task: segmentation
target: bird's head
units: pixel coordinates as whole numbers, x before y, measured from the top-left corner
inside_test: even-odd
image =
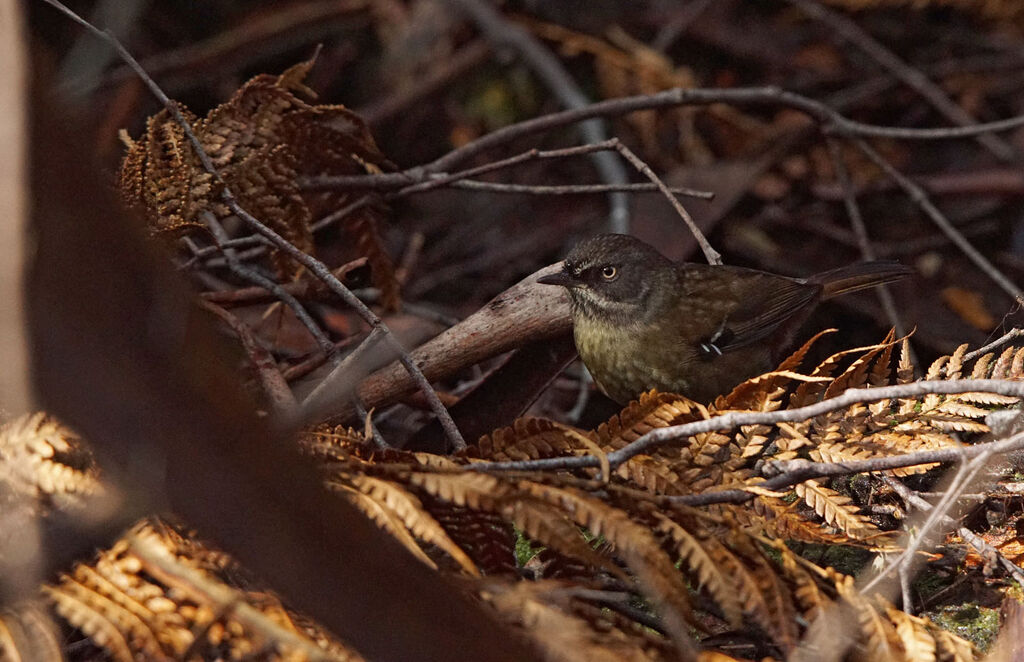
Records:
[[[539,278],[538,282],[567,288],[574,314],[608,322],[627,323],[640,321],[648,315],[651,293],[659,288],[670,290],[674,284],[665,280],[674,280],[674,264],[652,247],[631,236],[619,234],[600,234],[581,242],[565,257],[562,271]]]

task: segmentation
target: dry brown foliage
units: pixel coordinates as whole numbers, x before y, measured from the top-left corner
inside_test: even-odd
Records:
[[[198,139],[241,206],[305,252],[313,252],[312,220],[351,202],[351,194],[301,192],[296,180],[304,174],[343,175],[378,173],[390,167],[361,118],[341,105],[310,104],[303,99],[317,96],[302,82],[314,63],[312,59],[290,68],[279,76],[257,75],[240,88],[230,100],[212,110],[205,118],[198,118],[181,108]],[[201,165],[182,128],[165,109],[148,119],[146,134],[136,140],[121,134],[128,150],[120,168],[119,189],[127,207],[141,211],[153,233],[176,237],[207,229],[207,213],[222,221],[232,214],[221,198],[222,187]],[[378,233],[382,202],[377,198],[346,215],[341,222],[358,255],[368,258],[376,286],[382,290],[382,302],[389,307],[397,306],[398,288],[392,264]],[[277,252],[273,258],[280,277],[289,279],[299,274],[299,267]]]
[[[551,660],[673,659],[676,638],[697,635],[712,642],[759,632],[761,654],[778,658],[801,653],[801,640],[841,613],[859,623],[851,642],[854,658],[877,660],[974,660],[972,645],[923,618],[907,614],[879,596],[863,595],[854,586],[854,578],[799,555],[797,541],[858,546],[876,551],[892,544],[890,527],[862,513],[857,497],[823,481],[805,481],[787,494],[757,493],[752,501],[697,509],[672,502],[668,497],[739,486],[755,489],[761,481],[753,467],[763,460],[802,457],[827,462],[875,457],[958,444],[986,429],[981,417],[992,407],[1010,404],[1010,399],[984,394],[933,396],[851,407],[806,421],[699,435],[630,460],[604,481],[591,469],[558,472],[514,471],[489,474],[472,470],[481,461],[608,454],[653,429],[729,411],[767,411],[835,395],[847,388],[905,380],[910,368],[905,342],[889,336],[880,344],[836,354],[802,375],[797,370],[806,345],[777,372],[750,380],[708,408],[671,394],[651,392],[593,430],[579,430],[550,421],[528,417],[482,438],[464,453],[452,457],[372,448],[362,430],[322,427],[304,433],[299,446],[321,466],[327,487],[357,506],[424,563],[459,580],[508,621],[527,631]],[[255,655],[272,659],[359,659],[357,654],[288,608],[227,556],[200,543],[186,530],[155,520],[141,523],[91,563],[82,563],[43,592],[58,616],[116,660]],[[1024,348],[1012,347],[965,364],[965,347],[931,365],[929,378],[986,377],[1019,379],[1024,371]],[[0,440],[4,448],[62,448],[70,433],[38,415],[6,426]],[[21,452],[3,455],[9,475],[51,497],[84,480],[55,480],[52,463]],[[25,640],[51,641],[27,610],[3,616],[0,644],[24,651]],[[711,642],[702,659],[730,659]]]

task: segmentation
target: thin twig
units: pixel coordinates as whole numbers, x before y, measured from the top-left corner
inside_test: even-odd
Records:
[[[925,521],[916,531],[901,553],[888,565],[877,573],[873,578],[860,588],[861,593],[870,594],[877,584],[895,570],[911,575],[916,561],[917,553],[932,533],[944,520],[949,518],[948,513],[965,489],[969,486],[980,471],[984,469],[990,457],[997,452],[996,448],[1000,443],[1015,440],[1011,439],[996,441],[960,449],[963,460],[952,483],[945,489],[943,497],[930,511]],[[972,457],[968,457],[967,450],[977,450]],[[1023,439],[1017,438],[1017,443]]]
[[[564,107],[571,109],[586,107],[590,102],[559,60],[531,34],[522,27],[507,22],[489,1],[473,0],[449,0],[449,4],[453,5],[469,16],[496,48],[515,49]],[[629,198],[623,192],[613,192],[608,195],[610,208],[609,215],[609,228],[611,232],[628,233],[630,224]],[[607,152],[596,152],[592,158],[603,181],[614,186],[628,183],[625,169],[620,161]],[[585,143],[598,143],[608,139],[604,121],[595,118],[580,125],[579,131]]]
[[[304,266],[358,313],[373,329],[378,331],[399,356],[399,360],[419,387],[431,408],[437,417],[453,447],[457,450],[465,448],[466,444],[450,415],[425,377],[403,346],[377,316],[334,276],[326,265],[301,250],[241,207],[178,107],[145,72],[135,59],[113,35],[90,24],[57,0],[43,0],[112,46],[137,74],[178,123],[192,145],[203,168],[221,188],[221,198],[233,213],[285,253]]]
[[[982,538],[966,527],[960,527],[957,532],[968,544],[975,548],[979,555],[990,564],[994,561],[998,563],[1015,579],[1021,589],[1024,589],[1024,569],[1009,559],[996,548],[988,543]]]
[[[228,235],[216,217],[211,212],[204,212],[202,216],[217,245],[222,247],[222,252],[230,270],[240,277],[254,284],[290,307],[298,320],[304,325],[324,353],[329,357],[334,357],[334,345],[308,313],[305,308],[292,293],[287,291],[283,286],[240,262],[234,248],[223,248],[223,242],[228,241]]]
[[[509,193],[539,195],[575,195],[613,192],[634,193],[660,191],[656,184],[640,183],[617,185],[604,184],[551,186],[541,185],[507,184],[472,180],[463,180],[450,185],[455,188],[503,193]],[[671,187],[667,189],[673,194],[709,200],[714,198],[714,192],[678,187]]]
[[[714,265],[722,265],[721,256],[709,243],[701,230],[683,206],[659,177],[655,174],[651,168],[634,153],[617,139],[613,139],[614,146],[620,154],[642,174],[652,181],[667,199],[683,220],[699,245],[709,264]]]
[[[842,192],[845,208],[859,246],[862,258],[867,261],[878,259],[868,235],[867,228],[861,213],[841,149],[834,138],[826,136],[825,139],[829,154],[834,167],[837,182]],[[894,299],[888,285],[883,284],[875,288],[879,301],[886,316],[892,325],[898,337],[906,337],[905,327],[897,311]],[[913,352],[911,354],[911,362],[916,365]]]
[[[200,301],[202,307],[215,315],[227,324],[235,332],[256,372],[263,389],[274,412],[280,419],[291,420],[298,409],[298,405],[293,394],[276,362],[268,351],[261,346],[250,328],[233,314],[219,306],[207,301]]]
[[[352,176],[319,177],[314,180],[317,186],[341,189],[356,188],[383,190],[399,188],[426,180],[430,174],[449,172],[457,165],[485,151],[520,138],[596,117],[613,117],[639,111],[690,105],[707,105],[725,103],[741,106],[786,106],[806,113],[818,122],[826,134],[848,137],[876,137],[909,140],[942,140],[970,138],[983,133],[1006,131],[1024,125],[1024,115],[972,126],[920,129],[874,125],[850,120],[826,104],[802,95],[771,86],[763,87],[720,89],[716,88],[676,88],[653,94],[618,98],[595,103],[583,108],[552,113],[507,126],[487,134],[429,163],[411,168],[401,172]]]
[[[204,300],[222,305],[232,306],[257,304],[275,300],[279,298],[274,291],[261,286],[250,287],[231,290],[219,290],[204,292],[199,296]],[[277,286],[280,290],[294,297],[302,299],[311,298],[324,291],[319,282],[304,279]],[[334,274],[340,279],[353,270],[364,266],[367,260],[364,256],[351,261],[334,270]]]
[[[614,191],[631,192],[658,190],[655,184],[643,184],[552,186],[533,186],[472,181],[469,178],[507,168],[534,160],[558,159],[587,154],[599,151],[616,149],[614,140],[607,140],[603,142],[560,149],[540,151],[534,148],[510,157],[453,173],[430,173],[415,169],[383,175],[368,183],[370,189],[385,189],[403,185],[398,191],[388,194],[387,199],[406,196],[450,185],[467,189],[550,194],[589,193]],[[307,190],[346,188],[348,182],[367,182],[364,176],[310,176],[298,180],[300,188]],[[673,193],[705,199],[714,198],[714,192],[683,188],[672,188]],[[336,217],[342,217],[352,210],[350,205],[317,222],[314,229]]]
[[[1014,328],[999,338],[983,346],[964,355],[962,361],[965,363],[973,360],[1019,337],[1024,336],[1024,329],[1018,328]]]
[[[1022,589],[1024,589],[1024,569],[1007,558],[997,549],[966,527],[959,527],[958,533],[964,541],[975,549],[981,557],[991,564],[997,562],[1014,577]],[[894,489],[907,504],[924,511],[932,510],[932,504],[925,500],[920,493],[916,492],[905,486],[902,482],[891,476],[883,474],[882,478],[885,483]],[[988,496],[983,494],[961,494],[961,499],[965,498],[974,501],[979,501]],[[942,523],[949,525],[955,524],[955,520],[947,516]]]
[[[607,455],[612,470],[631,458],[686,437],[708,432],[728,430],[747,425],[772,425],[777,423],[802,421],[856,404],[891,399],[917,397],[930,394],[959,394],[971,392],[991,393],[1024,398],[1024,382],[991,379],[967,380],[928,380],[899,385],[848,390],[833,398],[802,407],[765,412],[733,412],[694,422],[652,430],[620,449]],[[785,464],[787,470],[785,479],[778,476],[761,485],[771,490],[773,485],[785,486],[810,478],[882,470],[935,462],[956,461],[960,456],[958,452],[974,453],[978,445],[964,449],[942,449],[855,462],[833,463],[817,463],[794,460]],[[474,471],[547,470],[592,468],[600,466],[596,458],[584,456],[521,461],[478,463],[469,468]],[[709,497],[708,503],[726,502],[740,494],[745,501],[752,496],[740,490],[727,490],[710,494],[694,495],[696,501]],[[679,497],[682,503],[689,503],[690,496]],[[730,494],[729,498],[718,500],[717,495]],[[1024,446],[1024,438],[1019,441]]]
[[[950,121],[961,126],[975,125],[977,121],[950,99],[945,92],[919,70],[909,65],[858,26],[854,21],[811,0],[787,0],[809,16],[823,23],[834,32],[860,49],[894,76],[916,91]],[[976,136],[976,140],[997,157],[1005,161],[1013,159],[1015,149],[994,134],[984,133]]]
[[[873,162],[895,181],[945,235],[981,270],[1018,303],[1024,303],[1024,293],[971,244],[934,205],[924,190],[894,167],[864,140],[854,138],[854,144]]]

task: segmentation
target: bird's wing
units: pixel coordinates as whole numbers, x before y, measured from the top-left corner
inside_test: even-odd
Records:
[[[727,328],[732,331],[732,338],[718,345],[724,351],[746,346],[769,338],[787,321],[804,312],[805,308],[816,300],[821,289],[815,286],[788,280],[774,280],[771,284],[767,283],[760,295],[741,302],[725,322]]]
[[[697,338],[697,345],[711,357],[758,343],[771,337],[789,321],[802,320],[809,306],[820,297],[821,285],[742,268],[700,265],[686,265],[682,268],[685,290],[690,297],[698,293],[716,303],[705,307],[703,315],[713,329],[707,338]],[[723,269],[730,271],[731,278],[725,279],[717,277]]]

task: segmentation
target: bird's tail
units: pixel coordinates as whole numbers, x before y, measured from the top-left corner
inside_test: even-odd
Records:
[[[899,280],[914,273],[913,269],[893,261],[873,261],[853,264],[817,274],[807,279],[808,283],[817,284],[823,286],[822,299],[827,299],[844,294],[874,287],[883,284]]]

